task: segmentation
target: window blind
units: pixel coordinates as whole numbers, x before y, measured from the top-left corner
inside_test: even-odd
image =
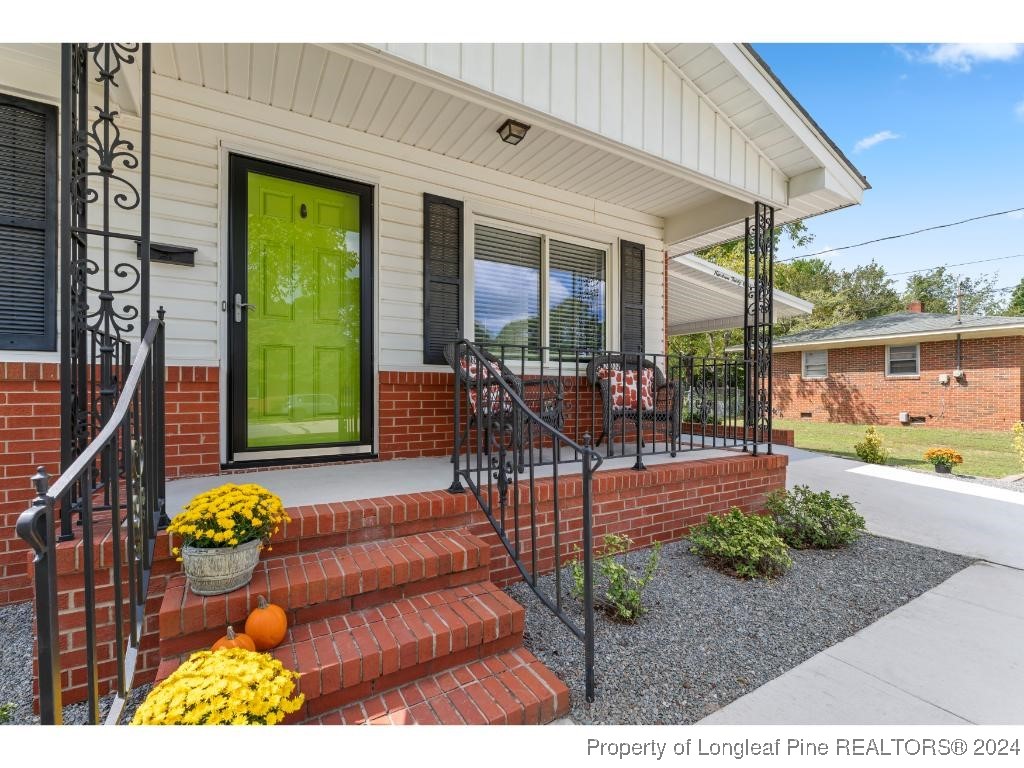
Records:
[[[807,351],[803,353],[803,363],[804,367],[803,374],[804,378],[826,378],[828,371],[828,353],[826,349],[823,351]]]
[[[510,231],[484,225],[476,225],[474,232],[474,321],[475,341],[490,346],[506,345],[525,346],[532,350],[539,349],[540,340],[541,237]]]
[[[566,352],[576,350],[597,351],[605,348],[605,300],[606,290],[605,269],[606,253],[602,250],[551,239],[549,247],[549,286],[548,290],[549,332],[549,345],[555,353],[559,350]]]
[[[918,347],[915,345],[908,345],[904,346],[890,346],[888,360],[888,375],[915,375],[919,373],[918,364]]]

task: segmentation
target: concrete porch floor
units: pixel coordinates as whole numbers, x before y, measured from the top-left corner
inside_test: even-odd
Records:
[[[410,459],[341,463],[312,467],[263,469],[173,480],[167,483],[167,512],[172,518],[195,495],[223,483],[258,483],[279,495],[286,506],[299,506],[447,489],[452,480],[452,467],[449,456]],[[666,463],[702,460],[736,455],[740,449],[704,449],[682,451],[674,458],[668,454],[644,455],[644,463],[648,466]],[[636,462],[633,455],[606,458],[599,471],[629,469]],[[580,462],[563,462],[559,469],[561,476],[581,474]],[[552,466],[536,466],[535,477],[551,477]]]

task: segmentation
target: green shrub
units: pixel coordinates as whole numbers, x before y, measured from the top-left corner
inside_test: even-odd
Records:
[[[0,724],[6,724],[12,719],[13,715],[14,705],[11,703],[0,705]]]
[[[857,513],[853,503],[847,495],[834,496],[828,491],[815,492],[805,485],[798,485],[789,492],[776,491],[769,495],[766,505],[775,522],[779,535],[789,546],[797,549],[816,548],[828,549],[846,546],[859,538],[865,528],[864,518]]]
[[[885,449],[881,435],[877,434],[874,426],[868,426],[865,432],[865,436],[862,442],[855,444],[854,449],[858,457],[865,462],[875,464],[886,464],[889,457],[889,451]]]
[[[604,539],[603,549],[595,553],[596,562],[595,585],[595,605],[614,619],[627,623],[635,623],[648,609],[642,605],[642,593],[654,576],[660,560],[661,542],[655,542],[640,575],[633,572],[628,563],[628,551],[634,542],[626,535],[607,534]],[[584,593],[584,569],[582,559],[578,557],[570,565],[573,580],[572,591],[577,598],[582,598]]]
[[[772,517],[746,514],[734,506],[727,514],[719,516],[709,516],[706,522],[693,528],[691,532],[692,551],[710,561],[713,565],[742,578],[769,578],[783,574],[792,564],[785,542],[779,536]]]

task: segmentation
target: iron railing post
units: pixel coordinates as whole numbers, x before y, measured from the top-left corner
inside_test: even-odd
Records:
[[[30,544],[35,552],[34,571],[40,722],[45,725],[62,725],[62,701],[59,654],[57,605],[57,560],[54,548],[56,537],[53,500],[48,497],[49,477],[44,467],[40,466],[31,479],[37,494],[30,508],[19,516],[16,526],[17,534]]]
[[[593,546],[592,513],[592,439],[589,434],[585,434],[583,439],[582,474],[583,485],[582,492],[582,527],[584,570],[584,643],[585,665],[585,692],[587,701],[592,703],[595,699],[594,662],[595,652],[595,623],[593,589]],[[556,563],[556,569],[561,564]]]
[[[453,370],[454,384],[454,400],[453,449],[452,457],[453,473],[453,480],[448,489],[448,493],[464,493],[465,491],[460,479],[461,428],[461,377],[458,370]],[[457,343],[455,347],[455,365],[460,366],[463,359],[464,349],[463,345]]]

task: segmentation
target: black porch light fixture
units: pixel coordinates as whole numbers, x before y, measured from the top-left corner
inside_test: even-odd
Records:
[[[531,126],[521,122],[511,119],[507,119],[497,130],[497,132],[503,141],[511,145],[516,145],[524,139]]]

